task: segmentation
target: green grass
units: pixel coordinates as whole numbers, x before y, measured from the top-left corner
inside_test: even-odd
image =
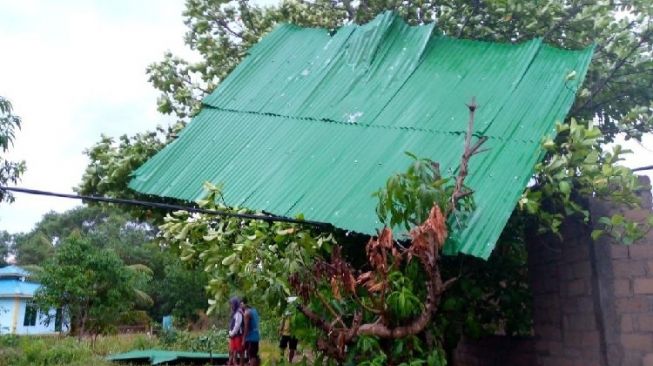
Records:
[[[178,344],[174,343],[162,344],[158,338],[140,334],[99,336],[94,343],[89,339],[78,341],[75,337],[57,336],[0,336],[0,366],[59,366],[70,365],[74,366],[97,365],[102,366],[111,365],[116,366],[125,364],[115,364],[104,360],[105,356],[112,354],[126,352],[137,349],[148,349],[153,348],[192,351],[186,347],[188,338],[204,338],[207,333],[184,334],[184,341]],[[260,352],[263,365],[276,365],[279,358],[279,352],[276,341],[264,341],[260,345]],[[221,344],[214,352],[227,353]]]

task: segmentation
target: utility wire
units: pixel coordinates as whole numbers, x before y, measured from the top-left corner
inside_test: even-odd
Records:
[[[649,170],[653,170],[653,165],[648,165],[650,166],[645,166],[632,169],[632,171],[640,171]]]
[[[15,187],[10,187],[0,186],[0,190],[29,194],[56,197],[85,200],[99,202],[113,203],[136,206],[149,207],[173,211],[177,210],[181,210],[194,213],[201,213],[219,216],[229,217],[233,217],[251,220],[259,220],[269,222],[282,222],[313,226],[318,227],[327,227],[331,224],[321,222],[306,220],[301,220],[272,215],[263,215],[236,213],[227,211],[211,210],[193,207],[185,206],[156,202],[152,202],[128,199],[113,198],[98,196],[90,196],[69,194]]]

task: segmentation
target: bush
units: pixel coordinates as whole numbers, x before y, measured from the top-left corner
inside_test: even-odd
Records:
[[[208,331],[201,334],[196,334],[183,331],[170,331],[164,332],[160,335],[159,342],[164,349],[173,350],[180,350],[198,352],[228,353],[228,334],[226,330],[213,327]]]
[[[86,347],[82,344],[70,339],[24,337],[20,337],[12,336],[18,340],[10,347],[3,347],[0,359],[0,366],[41,366],[64,365],[79,365],[98,364],[98,360],[94,356],[90,349]],[[2,345],[6,344],[5,338]]]
[[[15,347],[18,343],[19,337],[15,335],[11,334],[6,334],[8,335],[0,335],[0,349],[3,349],[9,347]]]

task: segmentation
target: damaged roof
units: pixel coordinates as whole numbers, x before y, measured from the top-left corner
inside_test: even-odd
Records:
[[[565,118],[590,63],[593,48],[574,51],[553,48],[536,39],[518,45],[455,39],[440,35],[433,24],[409,27],[399,16],[387,11],[365,25],[347,25],[335,31],[282,24],[262,39],[211,95],[205,97],[203,109],[186,127],[178,138],[134,172],[130,187],[142,193],[193,201],[203,197],[203,182],[223,183],[226,204],[291,217],[301,214],[308,220],[330,223],[339,228],[374,235],[380,224],[375,211],[377,200],[371,194],[383,187],[390,175],[405,171],[411,161],[405,151],[440,162],[443,173],[453,173],[459,163],[469,116],[465,103],[476,97],[475,134],[489,137],[484,147],[490,150],[472,158],[466,184],[475,190],[476,209],[466,225],[451,236],[445,251],[450,254],[461,252],[487,259],[532,174],[534,166],[541,158],[540,142],[544,136],[555,136],[555,123]]]

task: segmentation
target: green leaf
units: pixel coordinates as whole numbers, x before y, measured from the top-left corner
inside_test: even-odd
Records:
[[[605,231],[598,229],[596,229],[592,231],[591,236],[593,240],[597,240],[604,232]]]

